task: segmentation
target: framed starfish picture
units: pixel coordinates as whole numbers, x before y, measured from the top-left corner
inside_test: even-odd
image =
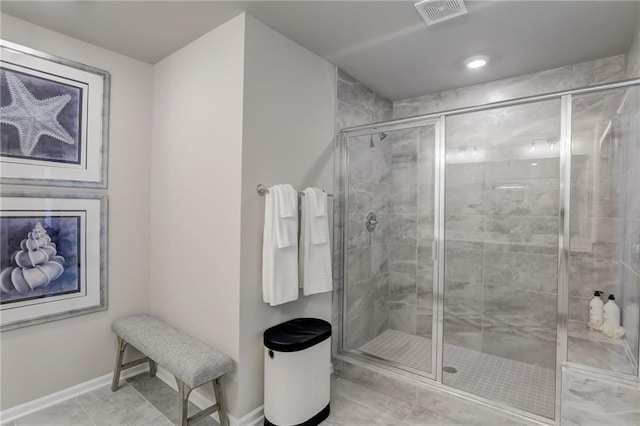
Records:
[[[2,183],[33,185],[46,185],[106,188],[107,184],[108,131],[110,74],[106,71],[60,58],[0,39],[0,179]]]
[[[103,310],[107,308],[106,254],[107,234],[106,227],[107,197],[103,194],[68,193],[2,190],[0,196],[0,331],[12,329]]]

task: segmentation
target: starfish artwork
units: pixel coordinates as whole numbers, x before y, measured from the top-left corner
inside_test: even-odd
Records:
[[[20,148],[23,155],[30,156],[38,144],[41,137],[45,135],[69,145],[75,144],[75,140],[58,121],[58,116],[72,98],[69,94],[60,95],[38,100],[18,77],[15,73],[5,72],[5,76],[8,90],[11,96],[11,103],[0,107],[0,123],[7,124],[15,127],[18,131]]]

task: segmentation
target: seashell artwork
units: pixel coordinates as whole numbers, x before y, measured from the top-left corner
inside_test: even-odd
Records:
[[[84,195],[74,192],[45,191],[39,192],[7,189],[2,192],[0,214],[0,332],[104,310],[107,308],[106,251],[107,225],[106,194],[90,193]]]
[[[20,244],[20,250],[13,253],[11,257],[11,263],[16,266],[9,266],[0,272],[0,288],[2,292],[9,293],[17,292],[21,294],[25,294],[39,287],[46,286],[62,275],[64,271],[65,259],[57,253],[56,245],[41,224],[37,223],[32,230],[28,233],[27,238],[22,240]]]

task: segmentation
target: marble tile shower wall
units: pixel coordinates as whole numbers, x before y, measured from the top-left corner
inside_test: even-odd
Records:
[[[640,77],[640,25],[637,29],[636,34],[633,40],[629,50],[626,55],[626,77],[631,78]],[[640,19],[640,12],[638,15],[638,19]]]
[[[621,121],[616,112],[624,97],[625,90],[615,90],[574,97],[572,108],[572,170],[571,193],[571,242],[569,288],[569,319],[584,322],[588,321],[588,304],[595,290],[601,290],[607,294],[615,294],[620,301],[622,286],[620,255],[623,245],[624,186],[621,180],[624,173],[624,153],[629,143],[622,138]],[[612,132],[606,132],[609,123],[613,123]]]
[[[433,182],[411,176],[420,172],[421,157],[428,158],[420,147],[420,135],[413,131],[394,132],[385,143],[375,142],[371,149],[369,136],[351,142],[349,177],[349,224],[348,229],[350,300],[347,312],[347,345],[356,348],[388,327],[428,337],[431,331],[432,266],[430,262],[433,218],[420,209]],[[502,345],[506,352],[500,355],[548,366],[548,362],[530,358],[530,345],[520,345],[532,337],[524,330],[504,330],[491,322],[491,300],[511,301],[512,314],[519,313],[527,302],[511,291],[500,290],[494,281],[500,277],[511,280],[514,286],[525,286],[519,281],[530,279],[532,283],[528,291],[540,291],[540,283],[554,282],[555,278],[557,223],[551,218],[531,218],[525,223],[519,218],[507,215],[477,218],[462,211],[447,218],[456,225],[448,230],[448,236],[457,235],[461,245],[449,244],[450,250],[457,250],[447,268],[451,321],[444,325],[451,342],[487,351]],[[394,102],[392,110],[391,104],[342,71],[338,71],[338,100],[337,129],[396,118],[618,80],[624,78],[625,55],[618,56],[509,79]],[[499,157],[485,163],[467,166],[451,165],[457,172],[448,174],[462,181],[448,180],[447,194],[457,184],[486,185],[484,172],[495,170]],[[591,278],[614,277],[611,259],[579,259],[590,263]],[[548,159],[541,162],[539,184],[557,181],[557,160]],[[571,298],[571,319],[584,320],[585,297],[582,293]],[[528,234],[536,249],[504,245],[516,232]],[[370,209],[377,212],[381,225],[372,235],[362,225],[364,217]],[[553,353],[554,324],[547,324],[543,339],[545,352]],[[603,248],[617,243],[611,240],[617,228],[610,222],[608,227],[603,226]],[[573,174],[575,180],[587,179],[587,166],[580,167],[580,159],[575,158]],[[480,235],[488,232],[504,240],[493,245],[479,244]],[[533,309],[533,320],[553,318],[553,312]],[[553,306],[556,296],[552,293],[535,305]],[[571,232],[578,235],[581,224],[590,219],[576,220]],[[511,172],[521,170],[524,163],[511,162]],[[504,325],[514,318],[501,318],[502,310],[494,312]],[[501,342],[506,331],[514,332],[508,342]],[[474,233],[479,233],[477,241],[463,239]],[[471,189],[471,197],[479,197],[482,192]],[[499,156],[509,159],[509,152],[495,152]],[[483,177],[481,182],[472,182],[480,173]],[[507,172],[501,179],[516,178]],[[542,355],[546,361],[554,357]]]
[[[615,56],[587,62],[491,82],[468,86],[393,102],[393,118],[397,119],[469,106],[477,105],[551,92],[581,87],[618,80],[624,78],[625,66],[625,54]]]
[[[555,357],[555,322],[559,181],[557,152],[541,146],[531,154],[531,140],[557,141],[560,129],[559,101],[540,103],[451,117],[448,121],[448,157],[446,171],[445,231],[446,235],[445,270],[445,341],[471,349],[545,367],[552,367]]]
[[[385,219],[391,224],[388,234],[389,306],[389,328],[410,334],[430,338],[432,334],[433,290],[433,264],[431,259],[434,219],[434,129],[432,125],[419,128],[397,131],[390,135],[391,157],[391,192],[388,202],[388,215]]]
[[[416,334],[417,320],[417,181],[417,148],[419,135],[417,128],[395,132],[390,135],[391,157],[391,181],[392,187],[391,196],[388,203],[388,216],[384,219],[391,224],[388,235],[389,261],[388,267],[389,273],[389,328],[411,334]]]
[[[624,188],[625,198],[623,216],[623,248],[621,252],[622,278],[622,293],[623,325],[626,330],[626,339],[632,354],[637,369],[640,358],[640,342],[638,341],[640,332],[640,195],[638,188],[640,181],[640,88],[632,88],[623,113],[623,139],[627,148],[621,181]],[[640,28],[627,55],[626,74],[627,78],[640,77]]]
[[[620,128],[622,151],[621,171],[619,184],[624,189],[620,198],[622,230],[622,247],[617,253],[620,259],[622,282],[622,306],[623,314],[622,323],[626,330],[626,339],[635,357],[636,365],[638,358],[638,330],[640,295],[640,254],[637,250],[640,244],[640,194],[638,190],[640,179],[640,88],[633,88],[624,108],[621,112],[622,118]],[[613,382],[604,377],[583,375],[577,370],[563,368],[562,425],[596,425],[608,423],[623,426],[634,426],[640,424],[640,390],[637,383],[624,384],[619,382]],[[640,77],[640,27],[626,57],[626,78]]]
[[[363,136],[349,141],[348,195],[347,216],[347,276],[350,284],[346,286],[348,305],[346,311],[346,328],[345,343],[347,347],[356,349],[383,331],[388,327],[388,244],[386,237],[389,227],[388,222],[383,219],[388,212],[388,200],[391,193],[391,154],[388,142],[380,143],[376,137]],[[341,70],[338,71],[336,130],[353,126],[383,121],[392,120],[392,103],[371,90]],[[337,277],[334,299],[334,327],[340,327],[342,319],[338,301],[342,296],[342,277]],[[375,211],[382,220],[375,232],[369,233],[365,227],[365,216],[370,211]],[[334,329],[334,340],[342,334]],[[333,347],[337,349],[337,339]]]
[[[527,119],[536,125],[538,134],[545,126],[553,129],[548,136],[551,141],[559,135],[559,101],[546,108],[519,112],[508,108],[487,113],[453,117],[447,125],[447,143],[464,146],[484,132],[490,132],[492,145],[500,148],[493,151],[481,162],[447,165],[447,249],[445,311],[445,342],[551,368],[555,361],[555,318],[557,261],[558,157],[536,159],[538,165],[533,173],[527,160],[512,161],[515,156],[508,146],[531,142],[531,126],[525,124]],[[394,118],[398,118],[596,84],[624,78],[625,56],[618,56],[493,82],[481,84],[394,102]],[[591,259],[583,260],[589,269],[576,268],[573,272],[579,282],[586,273],[591,283],[605,278],[615,280],[614,259]],[[515,181],[527,184],[527,199],[518,199],[516,191],[495,191],[500,183]],[[572,299],[571,318],[584,320],[585,304],[580,296]],[[610,228],[611,234],[603,231],[605,246],[621,234]],[[458,120],[457,130],[452,126],[454,117]],[[577,170],[573,178],[581,179]]]
[[[572,225],[571,229],[572,243],[570,271],[570,319],[587,322],[588,316],[587,305],[595,290],[602,290],[607,294],[615,294],[622,311],[622,324],[626,330],[625,338],[633,356],[633,363],[638,364],[639,283],[638,256],[633,254],[640,241],[639,235],[640,203],[637,187],[640,177],[640,88],[630,88],[574,97],[572,126],[574,152],[572,158]]]

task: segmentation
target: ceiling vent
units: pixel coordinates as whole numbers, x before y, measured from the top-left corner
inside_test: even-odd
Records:
[[[424,20],[429,26],[452,18],[466,14],[468,11],[463,1],[464,0],[422,0],[414,5]]]

